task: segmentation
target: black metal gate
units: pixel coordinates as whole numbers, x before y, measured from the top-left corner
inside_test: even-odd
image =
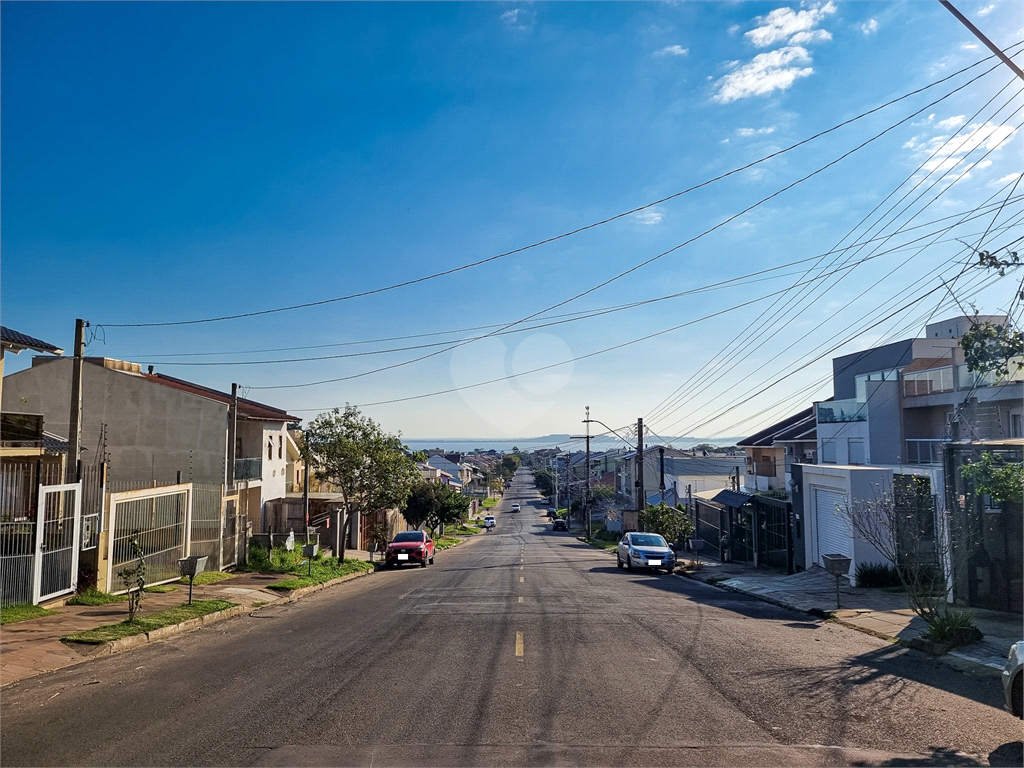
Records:
[[[752,500],[754,515],[757,561],[759,566],[783,571],[789,574],[793,574],[793,539],[791,523],[791,502],[755,495]]]

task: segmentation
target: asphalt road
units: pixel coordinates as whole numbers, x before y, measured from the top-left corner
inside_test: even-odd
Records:
[[[0,723],[0,761],[5,765],[452,765],[986,765],[1019,763],[1020,722],[1003,711],[997,677],[973,676],[870,636],[679,577],[617,570],[614,558],[550,529],[529,479],[521,475],[499,508],[497,529],[438,555],[434,566],[385,572],[144,647],[5,688]],[[516,500],[524,506],[520,514],[506,511]]]

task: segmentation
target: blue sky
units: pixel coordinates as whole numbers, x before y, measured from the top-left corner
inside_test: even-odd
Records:
[[[0,11],[2,90],[2,317],[5,325],[71,349],[76,316],[92,322],[89,353],[156,365],[157,371],[227,390],[237,381],[251,397],[307,417],[349,401],[406,438],[526,436],[579,430],[584,409],[615,428],[642,416],[661,435],[742,436],[830,394],[830,357],[920,333],[926,321],[959,314],[955,300],[989,314],[1010,308],[1021,276],[995,279],[969,269],[943,289],[963,269],[964,243],[995,250],[1020,237],[1021,83],[991,61],[954,76],[989,54],[939,3],[227,3],[4,3]],[[952,74],[949,80],[799,147],[692,192],[562,239],[415,285],[303,309],[211,323],[136,327],[256,312],[380,289],[521,248],[651,203],[742,167]],[[960,1],[957,6],[1002,48],[1024,40],[1024,11],[1020,3]],[[538,323],[682,292],[775,268],[755,281],[540,328]],[[871,237],[875,243],[841,253],[859,265],[840,272],[811,258]],[[539,312],[516,330],[451,348],[427,345],[484,335]],[[239,363],[399,349],[354,357],[253,365]],[[549,309],[685,242],[676,250],[561,307]],[[31,364],[26,353],[6,359],[7,374]],[[850,156],[786,191],[786,187],[849,152]],[[886,219],[882,213],[916,184],[916,190]],[[593,353],[655,333],[656,337],[600,354]]]

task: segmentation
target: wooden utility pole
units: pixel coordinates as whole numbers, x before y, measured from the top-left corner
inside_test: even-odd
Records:
[[[585,488],[582,502],[583,514],[587,522],[587,537],[592,538],[592,528],[590,508],[589,504],[591,491],[590,462],[590,431],[589,406],[585,406],[586,416],[583,422],[587,424],[587,430],[586,435],[580,436],[570,436],[570,439],[585,439],[586,443],[585,460]]]
[[[85,342],[84,335],[89,323],[82,319],[76,319],[75,341],[73,361],[70,404],[68,461],[65,471],[65,482],[70,483],[77,482],[80,478],[80,459],[82,432],[82,405],[83,373]]]

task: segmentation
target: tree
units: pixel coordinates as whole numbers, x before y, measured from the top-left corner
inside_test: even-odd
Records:
[[[1020,504],[1024,499],[1024,465],[1020,462],[1007,462],[1002,457],[986,451],[981,454],[977,461],[962,465],[961,474],[964,479],[973,482],[974,494],[987,495],[995,502],[1014,501]]]
[[[534,480],[537,487],[542,494],[546,496],[552,496],[554,491],[554,478],[552,472],[547,469],[541,469],[534,472]]]
[[[649,505],[639,514],[639,523],[642,529],[662,535],[670,543],[691,538],[694,532],[694,526],[688,515],[677,509],[670,507],[662,502],[657,505]]]
[[[507,479],[511,479],[519,468],[521,464],[520,458],[515,455],[508,455],[501,460],[500,467],[503,476]]]
[[[405,502],[414,483],[419,477],[415,462],[408,456],[399,436],[387,434],[371,419],[362,415],[354,406],[346,405],[344,411],[336,409],[315,418],[304,431],[303,457],[313,469],[318,480],[328,482],[337,488],[342,497],[344,508],[344,520],[340,534],[341,543],[340,560],[344,560],[345,538],[352,520],[358,515],[366,515],[401,507]]]
[[[964,334],[960,342],[968,369],[982,374],[993,373],[998,377],[1005,377],[1012,371],[1021,370],[1024,366],[1024,333],[1015,330],[1008,326],[998,325],[987,321],[980,323],[972,323],[971,329]]]
[[[426,526],[432,535],[441,525],[454,525],[463,520],[469,511],[470,499],[447,486],[435,482],[421,481],[413,486],[405,506],[404,515],[409,524],[417,528]]]

